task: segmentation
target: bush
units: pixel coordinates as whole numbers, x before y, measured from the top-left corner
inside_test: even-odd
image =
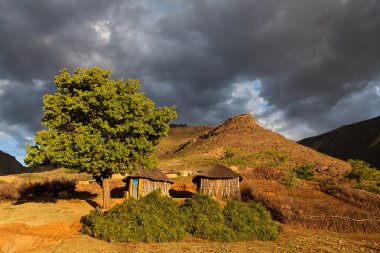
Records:
[[[178,241],[184,238],[187,233],[199,238],[213,241],[226,242],[257,239],[262,240],[272,240],[278,237],[279,230],[279,226],[272,221],[270,214],[262,205],[241,202],[236,200],[228,203],[223,211],[220,204],[209,196],[197,193],[191,198],[187,200],[179,207],[174,200],[161,194],[156,191],[138,200],[130,199],[103,213],[98,209],[91,211],[89,215],[82,217],[81,221],[84,227],[81,232],[109,242],[113,241],[120,242],[161,242]]]
[[[188,199],[181,207],[185,216],[186,226],[188,233],[200,238],[209,240],[222,242],[241,241],[256,239],[261,240],[273,240],[277,238],[279,234],[279,227],[271,218],[270,214],[262,205],[250,203],[246,203],[241,201],[235,200],[226,203],[226,207],[222,210],[219,203],[211,198],[210,196],[199,194],[194,195],[192,199]]]
[[[233,230],[226,225],[220,204],[209,196],[203,194],[195,193],[192,198],[188,199],[181,205],[181,209],[183,213],[185,218],[186,230],[188,233],[200,238],[213,241],[228,242],[235,240],[235,236]]]
[[[273,167],[279,166],[281,164],[285,162],[288,158],[288,156],[283,152],[279,150],[273,149],[266,149],[255,154],[255,158],[258,159],[260,159],[266,162],[266,166]]]
[[[32,198],[41,196],[50,197],[68,197],[72,195],[75,191],[75,186],[76,184],[74,180],[63,178],[56,178],[56,179],[40,181],[36,182],[28,183],[21,185],[20,190],[20,199],[27,198]]]
[[[296,173],[292,170],[290,170],[282,177],[278,180],[278,182],[289,189],[296,187],[298,184],[296,177]]]
[[[19,187],[18,185],[12,184],[10,183],[0,184],[0,200],[17,200],[20,198]]]
[[[39,197],[68,197],[72,195],[75,191],[75,187],[76,183],[74,180],[62,177],[63,178],[47,179],[42,181],[30,182],[19,184],[8,183],[0,185],[0,199],[13,200],[31,199]]]
[[[373,168],[371,168],[371,165],[361,160],[348,159],[349,164],[350,162],[351,168],[351,172],[348,173],[346,177],[351,180],[355,180],[358,185],[359,185],[361,189],[371,191],[377,193],[378,193],[378,187],[380,184],[380,173],[377,169]],[[363,180],[369,181],[373,181],[372,182],[368,182],[365,184],[363,184]],[[369,188],[365,186],[370,185]]]
[[[314,175],[314,165],[310,164],[305,164],[307,165],[300,165],[294,168],[293,169],[294,172],[297,178],[306,180],[310,180],[313,179]]]
[[[113,241],[120,242],[163,242],[178,241],[184,238],[185,234],[185,229],[183,223],[183,219],[177,204],[171,197],[162,196],[160,192],[156,191],[138,200],[132,199],[127,200],[104,213],[98,209],[91,211],[89,215],[82,217],[81,221],[84,226],[82,230],[83,233],[109,242]]]
[[[223,216],[224,214],[227,226],[234,230],[236,239],[241,240],[250,240],[254,239],[263,240],[272,240],[276,239],[279,235],[279,230],[280,226],[272,220],[271,215],[261,204],[247,203],[239,201],[229,201],[223,211]]]

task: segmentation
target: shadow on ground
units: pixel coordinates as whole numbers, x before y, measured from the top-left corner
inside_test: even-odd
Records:
[[[178,190],[170,189],[169,191],[169,195],[174,198],[190,198],[192,197],[194,193],[190,191],[184,190]]]

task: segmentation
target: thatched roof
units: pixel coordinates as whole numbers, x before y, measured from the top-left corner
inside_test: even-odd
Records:
[[[138,172],[134,174],[128,176],[122,181],[126,181],[130,178],[139,178],[146,179],[154,181],[157,181],[168,182],[172,184],[175,182],[169,178],[158,168],[153,168],[155,169],[147,170],[141,170]]]
[[[233,171],[229,168],[225,166],[220,164],[217,164],[199,173],[194,177],[193,182],[197,181],[199,177],[200,178],[219,179],[231,179],[236,178],[238,177],[240,181],[242,181],[242,177],[237,173]]]

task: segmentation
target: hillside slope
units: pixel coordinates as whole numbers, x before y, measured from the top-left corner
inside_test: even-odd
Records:
[[[161,158],[161,165],[168,168],[173,167],[179,169],[190,169],[199,170],[220,159],[224,154],[226,148],[238,148],[253,158],[254,162],[244,167],[259,167],[283,169],[302,164],[311,164],[315,165],[316,172],[322,175],[331,176],[341,175],[349,170],[349,165],[345,162],[320,153],[287,139],[279,134],[263,128],[258,125],[252,115],[248,114],[242,114],[229,119],[222,124],[212,129],[204,134],[194,138],[172,150],[172,151]]]
[[[4,152],[0,151],[0,175],[5,175],[22,173],[25,168],[22,164],[17,161],[14,157]]]
[[[308,147],[309,147],[323,153],[343,160],[347,160],[351,158],[363,160],[380,169],[380,116],[375,118],[348,125],[346,125],[332,131],[316,136],[304,139],[298,143]]]
[[[162,139],[157,148],[157,150],[156,155],[161,156],[169,152],[174,148],[192,139],[193,138],[205,133],[212,129],[212,127],[203,125],[194,126],[182,125],[172,125],[171,124],[170,129],[168,136]]]

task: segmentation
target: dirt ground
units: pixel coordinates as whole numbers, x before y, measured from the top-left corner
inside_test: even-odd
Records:
[[[101,203],[101,188],[95,184],[78,184],[76,190],[76,195],[69,199],[36,199],[23,202],[12,202],[0,203],[0,252],[21,252],[25,253],[34,252],[68,253],[73,252],[131,252],[135,253],[156,252],[213,252],[217,253],[248,252],[380,252],[380,234],[341,234],[323,230],[312,230],[294,226],[284,226],[283,230],[279,239],[273,242],[253,241],[230,243],[219,243],[206,241],[188,236],[185,240],[175,243],[109,243],[95,239],[80,233],[80,218]],[[176,179],[177,192],[192,190],[180,188],[188,183],[185,179]],[[119,188],[123,185],[115,179],[112,187]],[[122,202],[124,199],[114,199],[114,204]]]
[[[93,207],[88,201],[79,199],[59,200],[55,202],[4,203],[0,204],[0,252],[129,252],[214,252],[218,253],[241,252],[380,252],[380,234],[340,234],[323,230],[312,230],[291,226],[285,226],[280,238],[273,242],[252,241],[233,243],[218,243],[205,241],[190,237],[181,242],[175,243],[130,244],[122,243],[107,243],[79,233],[81,227],[79,222],[80,217],[88,213]]]

